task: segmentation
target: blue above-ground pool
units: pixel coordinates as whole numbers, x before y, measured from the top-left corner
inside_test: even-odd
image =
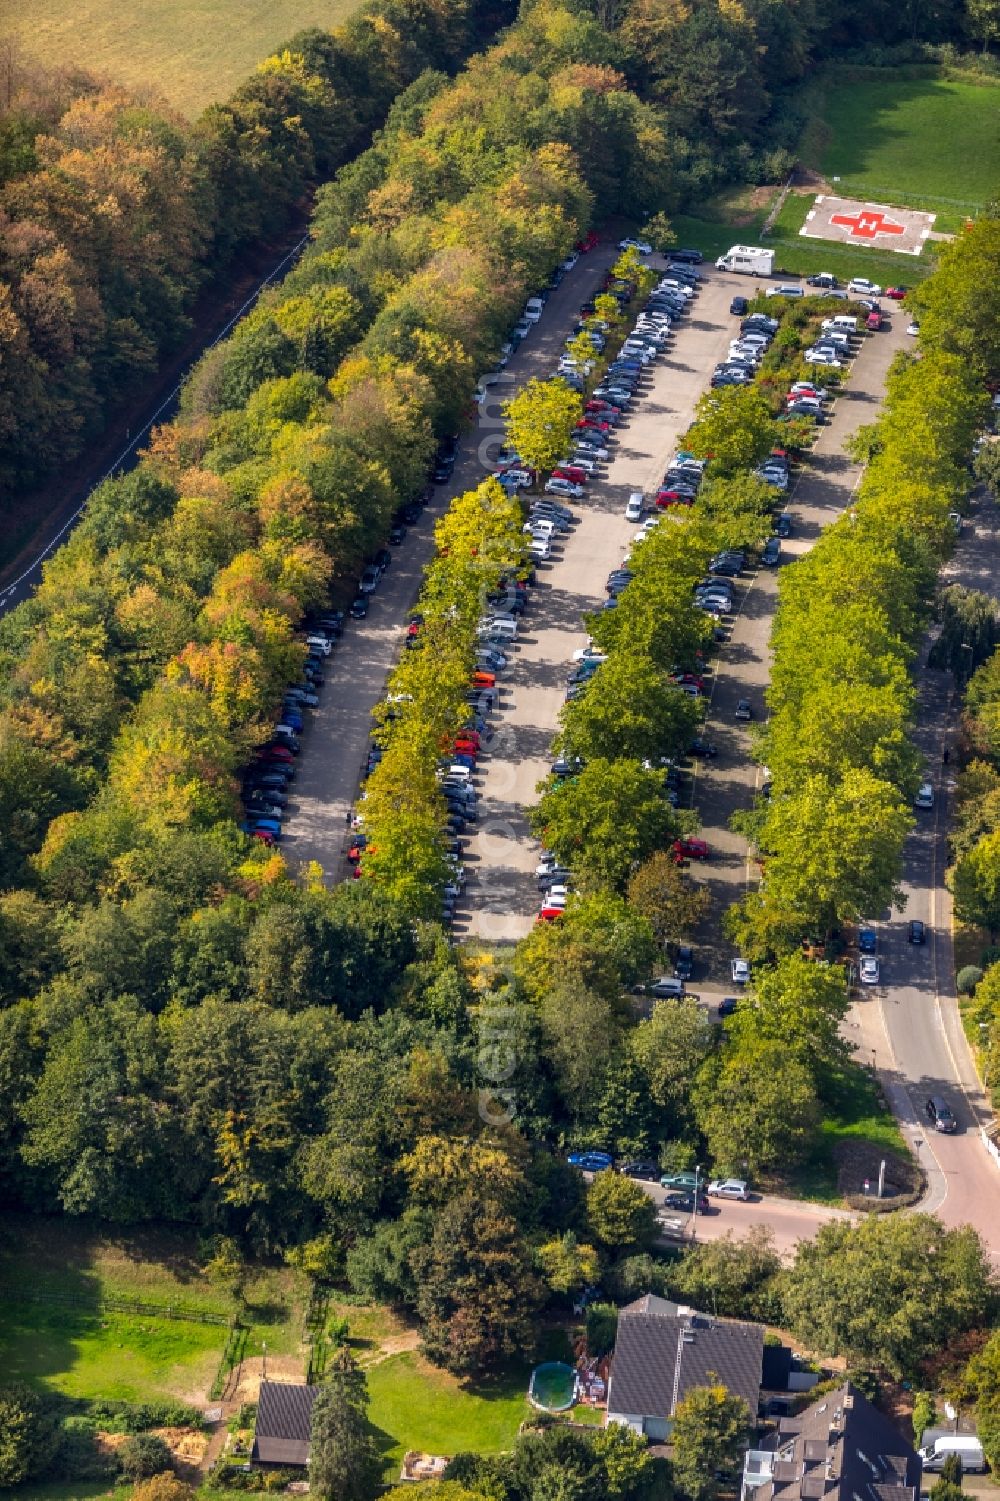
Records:
[[[552,1412],[565,1411],[574,1405],[576,1400],[577,1380],[574,1368],[562,1362],[546,1362],[536,1367],[532,1373],[529,1385],[528,1399],[535,1407]]]

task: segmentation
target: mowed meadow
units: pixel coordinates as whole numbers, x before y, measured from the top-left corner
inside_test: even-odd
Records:
[[[272,0],[264,6],[257,0],[143,0],[142,5],[124,6],[114,0],[90,0],[83,6],[67,0],[22,0],[8,10],[4,29],[17,36],[28,53],[49,66],[79,65],[135,88],[154,86],[180,111],[192,118],[208,104],[228,97],[264,57],[306,26],[333,28],[354,9],[354,0]]]

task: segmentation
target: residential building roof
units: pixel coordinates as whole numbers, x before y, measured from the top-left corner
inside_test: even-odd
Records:
[[[620,1310],[608,1395],[608,1414],[672,1417],[678,1402],[693,1388],[708,1385],[717,1378],[731,1393],[745,1399],[752,1419],[756,1419],[762,1370],[763,1330],[759,1325],[709,1317],[650,1294]]]
[[[260,1385],[252,1460],[266,1464],[304,1466],[308,1463],[312,1408],[319,1387],[297,1384],[265,1381]]]
[[[875,1407],[848,1382],[815,1402],[795,1418],[781,1418],[777,1430],[761,1448],[747,1453],[743,1478],[743,1501],[850,1501],[919,1501],[921,1462],[913,1448]]]

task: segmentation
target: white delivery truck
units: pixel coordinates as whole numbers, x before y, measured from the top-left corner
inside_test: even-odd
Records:
[[[770,276],[773,272],[774,250],[754,246],[734,245],[723,255],[716,260],[717,269],[759,276]]]
[[[929,1472],[940,1471],[949,1455],[956,1454],[961,1460],[963,1472],[983,1472],[986,1468],[986,1461],[982,1446],[978,1438],[972,1435],[952,1434],[944,1434],[935,1438],[933,1442],[923,1447],[919,1451],[924,1470]]]

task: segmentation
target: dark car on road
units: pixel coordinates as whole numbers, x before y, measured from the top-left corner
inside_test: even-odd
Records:
[[[730,313],[734,315],[742,317],[747,313],[749,306],[749,301],[746,297],[740,296],[734,296],[730,305]]]
[[[949,1134],[954,1133],[957,1128],[957,1122],[947,1102],[942,1097],[934,1095],[928,1099],[924,1110],[928,1119],[937,1131]]]
[[[352,619],[363,619],[368,615],[369,609],[369,599],[367,595],[359,595],[351,604],[349,613]]]
[[[690,1213],[695,1209],[695,1197],[693,1193],[673,1192],[667,1194],[664,1202],[666,1207]],[[703,1214],[712,1212],[713,1207],[705,1194],[698,1193],[697,1212]]]
[[[688,755],[698,759],[714,759],[718,754],[717,746],[701,737],[697,737],[689,746]]]
[[[908,940],[911,944],[922,945],[926,942],[926,935],[925,924],[920,920],[909,920],[908,929]]]

